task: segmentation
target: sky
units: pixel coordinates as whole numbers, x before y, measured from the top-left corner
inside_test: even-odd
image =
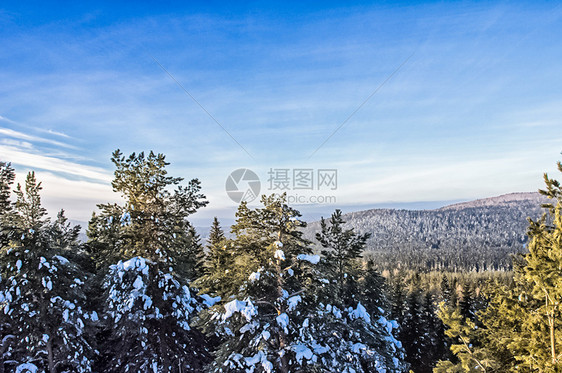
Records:
[[[52,214],[62,207],[73,220],[86,222],[98,203],[120,201],[110,186],[114,170],[110,158],[116,148],[127,154],[149,150],[167,155],[170,175],[199,179],[210,203],[196,218],[201,225],[215,216],[231,219],[236,206],[224,189],[230,173],[242,167],[253,171],[260,179],[260,193],[283,192],[282,175],[289,176],[289,195],[304,197],[302,210],[327,214],[336,207],[359,210],[369,206],[434,207],[449,202],[489,197],[507,193],[534,191],[543,186],[542,173],[558,176],[555,165],[562,155],[562,7],[552,2],[249,2],[243,5],[218,2],[84,2],[66,3],[6,1],[0,2],[0,160],[12,162],[20,182],[28,171],[35,170],[43,186],[43,202]],[[298,170],[312,170],[312,190],[295,189]],[[322,170],[336,170],[337,185],[318,186]],[[248,184],[235,184],[244,191]],[[326,203],[310,203],[322,198]]]

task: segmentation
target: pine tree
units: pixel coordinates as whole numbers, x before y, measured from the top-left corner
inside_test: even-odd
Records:
[[[190,324],[204,302],[189,285],[186,275],[194,275],[195,260],[194,256],[196,239],[192,227],[187,218],[199,208],[207,204],[200,190],[200,182],[195,179],[190,181],[186,187],[180,185],[182,178],[167,176],[165,156],[151,152],[146,156],[142,153],[132,155],[126,158],[118,150],[113,153],[112,161],[116,168],[112,185],[115,192],[121,193],[125,200],[125,205],[99,205],[101,212],[93,215],[88,232],[90,236],[89,248],[95,258],[105,257],[117,261],[110,265],[105,259],[99,273],[105,274],[104,312],[106,325],[100,369],[116,372],[141,371],[168,372],[199,371],[208,360],[204,337],[199,331],[192,328]]]
[[[501,372],[498,368],[498,364],[491,351],[480,343],[483,339],[482,335],[484,332],[477,328],[476,324],[468,318],[464,318],[461,314],[459,308],[454,308],[446,305],[440,302],[438,313],[439,317],[447,327],[446,335],[456,342],[451,345],[451,350],[459,361],[457,364],[450,361],[439,361],[433,372],[438,373],[461,372]]]
[[[10,163],[0,162],[0,246],[2,247],[8,244],[10,232],[11,232],[10,213],[12,209],[12,204],[10,200],[12,184],[13,184],[15,177],[15,173]]]
[[[471,320],[475,317],[472,311],[473,295],[472,290],[468,281],[465,281],[462,286],[461,298],[458,304],[459,310],[463,318],[470,318]]]
[[[420,323],[421,327],[420,346],[422,353],[417,371],[422,372],[431,372],[434,366],[438,360],[445,358],[447,351],[444,339],[444,330],[442,322],[437,317],[433,294],[428,290],[422,296],[420,311]]]
[[[178,263],[175,270],[184,278],[194,280],[198,278],[202,275],[203,264],[205,257],[204,247],[201,243],[201,239],[194,226],[190,226],[186,235],[186,240],[184,245],[180,246],[177,254],[177,258]]]
[[[224,298],[235,293],[237,289],[235,284],[229,281],[224,281],[224,277],[230,277],[229,272],[233,269],[236,252],[234,251],[232,242],[226,239],[217,217],[214,217],[207,242],[206,247],[207,251],[200,269],[201,275],[195,283],[202,294],[210,294]]]
[[[224,241],[225,237],[224,232],[221,227],[219,221],[217,217],[214,217],[211,227],[207,243],[207,247],[210,249],[215,246],[219,246]]]
[[[264,208],[252,210],[247,207],[246,202],[241,204],[236,214],[237,219],[232,231],[236,237],[230,243],[228,250],[235,253],[235,258],[219,280],[230,283],[231,294],[234,299],[217,307],[217,332],[223,335],[224,341],[217,352],[217,358],[213,366],[215,371],[235,371],[256,365],[258,370],[286,372],[290,371],[292,366],[299,366],[298,362],[303,363],[303,356],[296,360],[293,341],[298,338],[298,325],[304,323],[304,317],[298,313],[302,305],[306,267],[306,261],[298,260],[298,255],[310,255],[310,250],[299,228],[305,224],[298,219],[301,214],[287,206],[285,197],[263,196],[262,201]],[[220,233],[212,238],[220,244],[217,238]]]
[[[324,258],[322,270],[330,282],[330,285],[326,287],[326,297],[331,298],[333,302],[345,307],[350,306],[354,301],[351,297],[357,293],[356,285],[361,274],[359,269],[360,261],[367,239],[371,236],[368,233],[361,235],[356,234],[353,229],[344,229],[344,223],[341,210],[337,209],[332,215],[328,224],[324,218],[320,219],[321,231],[316,234],[316,238],[323,247],[322,254]]]
[[[92,325],[97,321],[97,313],[88,311],[84,291],[84,284],[87,278],[83,270],[73,261],[69,260],[79,249],[77,238],[78,227],[71,227],[61,210],[55,222],[51,223],[46,216],[46,210],[41,206],[40,197],[41,184],[36,181],[34,172],[27,175],[24,189],[19,184],[15,192],[17,197],[13,210],[13,223],[10,242],[1,249],[2,277],[0,284],[0,297],[3,319],[1,324],[9,326],[2,331],[4,355],[9,354],[9,362],[5,360],[3,365],[11,365],[11,369],[30,369],[53,373],[61,371],[91,372],[94,352],[89,336]],[[5,345],[11,339],[13,343]]]
[[[363,270],[361,259],[369,234],[356,234],[353,229],[344,229],[344,221],[340,210],[336,210],[332,215],[328,223],[322,218],[321,223],[321,232],[317,233],[316,237],[324,249],[322,253],[323,259],[320,266],[322,276],[326,281],[326,285],[319,293],[321,301],[333,309],[342,311],[343,316],[338,323],[324,329],[328,331],[340,328],[353,332],[351,335],[339,330],[339,338],[350,343],[358,343],[357,339],[371,350],[372,355],[362,353],[358,356],[363,370],[372,370],[378,365],[385,365],[389,371],[404,369],[402,362],[403,355],[400,343],[396,341],[393,335],[396,331],[397,326],[396,322],[388,321],[389,314],[386,308],[386,301],[383,294],[384,288],[384,282],[381,276],[377,274],[373,267],[372,263],[368,264],[368,268]]]
[[[446,274],[444,273],[443,273],[441,278],[440,285],[440,297],[441,301],[448,303],[449,301],[450,303],[452,290],[448,279]]]
[[[376,269],[372,260],[368,260],[362,277],[359,282],[360,284],[360,298],[366,309],[371,310],[374,312],[378,311],[385,314],[389,308],[389,301],[387,298],[388,291],[385,279]]]
[[[489,286],[486,292],[489,298],[488,306],[484,310],[477,312],[476,322],[462,316],[459,309],[441,308],[440,317],[448,328],[446,333],[457,342],[451,346],[451,350],[458,358],[464,371],[472,371],[475,364],[489,371],[519,371],[562,372],[562,289],[559,285],[562,281],[562,190],[558,181],[551,179],[545,173],[546,190],[539,191],[554,201],[544,205],[546,212],[537,222],[529,218],[529,252],[514,262],[516,266],[513,286]],[[455,365],[450,362],[440,362],[436,371],[449,371]],[[562,173],[562,165],[559,161],[558,168]]]
[[[403,344],[406,356],[406,360],[416,371],[424,354],[422,340],[423,334],[421,312],[420,296],[419,283],[414,280],[410,290],[406,297],[404,315],[399,335],[399,339]]]
[[[223,339],[212,370],[219,372],[225,372],[245,370],[289,372],[296,371],[325,371],[358,372],[371,371],[377,363],[379,368],[394,371],[402,367],[400,361],[392,359],[381,346],[372,344],[376,337],[383,334],[390,340],[390,332],[396,325],[382,317],[372,321],[369,314],[361,304],[346,309],[331,304],[319,303],[317,296],[325,278],[319,271],[320,256],[312,254],[308,242],[302,238],[300,213],[286,205],[286,196],[262,197],[263,208],[252,210],[243,202],[238,210],[236,224],[231,228],[235,236],[230,243],[229,249],[236,253],[236,259],[223,281],[234,282],[235,294],[215,308],[217,331]],[[360,329],[370,330],[373,321],[379,327],[370,335],[359,333]],[[399,342],[394,339],[395,357],[399,355]]]

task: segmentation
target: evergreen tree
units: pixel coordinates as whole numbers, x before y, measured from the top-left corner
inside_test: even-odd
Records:
[[[61,210],[55,222],[51,223],[46,216],[46,210],[41,206],[40,199],[41,184],[36,181],[34,173],[29,173],[26,179],[24,188],[17,186],[12,218],[11,237],[9,243],[1,247],[2,277],[0,284],[0,299],[3,329],[2,337],[4,354],[3,369],[7,366],[18,371],[24,369],[52,373],[64,371],[91,372],[94,352],[89,339],[91,328],[98,318],[97,314],[87,309],[83,286],[88,277],[74,261],[69,260],[79,249],[77,238],[78,227],[71,227]]]
[[[420,291],[417,283],[414,283],[412,288],[406,297],[404,315],[399,336],[400,340],[403,344],[406,356],[406,361],[417,371],[417,369],[420,364],[422,357],[426,352],[423,348],[424,347],[422,342],[423,335],[420,298]]]
[[[478,342],[482,340],[482,332],[477,328],[475,323],[468,318],[463,318],[460,312],[459,308],[454,308],[441,303],[438,312],[439,317],[447,327],[446,335],[456,342],[451,345],[451,350],[459,361],[457,364],[450,361],[439,361],[433,372],[437,373],[464,372],[499,372],[497,363],[490,350],[483,346]]]
[[[15,178],[15,173],[10,163],[0,162],[0,244],[2,247],[8,244],[10,231],[10,213],[12,209],[12,204],[10,200],[11,192],[11,188]]]
[[[366,309],[376,312],[386,313],[389,308],[389,301],[387,298],[388,291],[385,279],[376,269],[371,259],[366,262],[366,267],[364,271],[363,276],[360,280],[361,297],[361,302],[365,305]]]
[[[201,276],[195,283],[202,294],[211,294],[215,296],[224,297],[234,294],[237,290],[235,285],[229,281],[224,281],[224,277],[230,277],[229,273],[232,269],[236,254],[233,248],[232,242],[226,239],[217,217],[214,217],[207,242],[206,248],[207,252],[201,267]]]
[[[370,234],[358,234],[352,229],[345,229],[341,210],[335,210],[328,223],[322,218],[320,224],[321,232],[317,233],[316,237],[323,247],[322,253],[323,259],[320,268],[323,278],[327,279],[327,284],[320,292],[321,301],[336,309],[341,309],[349,316],[361,308],[370,316],[359,321],[352,317],[348,317],[346,327],[362,338],[363,342],[370,346],[377,346],[376,350],[379,355],[374,359],[370,359],[367,354],[361,354],[360,359],[363,366],[372,369],[376,366],[372,361],[384,361],[389,370],[404,368],[401,361],[403,352],[393,342],[388,344],[388,340],[394,340],[393,331],[397,325],[387,320],[389,315],[387,310],[375,304],[382,303],[384,296],[367,297],[375,292],[382,293],[384,289],[380,278],[376,277],[372,264],[368,272],[362,268],[361,258]],[[368,275],[371,287],[367,292],[363,292]],[[396,357],[398,362],[395,366],[388,361]],[[381,333],[381,328],[385,328],[387,324],[393,326]],[[342,333],[341,338],[345,340],[346,336]],[[365,309],[365,305],[372,306]]]
[[[211,227],[207,243],[207,248],[208,246],[209,250],[213,247],[221,245],[225,238],[224,232],[221,227],[219,221],[217,217],[214,217]]]
[[[419,367],[415,372],[432,372],[433,368],[437,361],[445,357],[447,350],[444,339],[444,330],[442,322],[437,317],[433,294],[429,291],[425,291],[421,299],[420,312],[420,328],[421,332],[420,339],[420,349],[422,352],[419,363]]]
[[[469,283],[466,281],[462,284],[461,298],[458,304],[459,309],[460,313],[463,318],[468,318],[473,319],[474,315],[471,310],[473,301],[473,297],[471,288]]]
[[[300,213],[286,205],[286,196],[262,197],[263,208],[252,210],[243,202],[238,210],[236,224],[231,228],[235,236],[228,249],[236,253],[232,266],[223,281],[233,282],[234,295],[214,309],[217,331],[223,339],[213,366],[213,371],[224,372],[245,370],[289,372],[296,371],[321,371],[362,372],[383,369],[394,372],[401,369],[399,342],[394,339],[391,332],[396,325],[382,317],[372,322],[370,315],[360,303],[353,307],[345,308],[335,305],[317,302],[318,289],[325,286],[323,274],[318,273],[320,257],[312,254],[308,242],[302,239]],[[360,332],[369,330],[371,334]]]
[[[440,317],[448,328],[446,333],[458,342],[450,347],[465,371],[469,371],[476,364],[487,371],[515,371],[562,372],[562,308],[562,289],[559,285],[562,281],[562,190],[558,181],[551,179],[545,174],[547,189],[540,192],[556,202],[543,205],[547,212],[537,221],[529,219],[529,252],[517,261],[513,286],[488,286],[489,301],[487,308],[477,313],[479,325],[467,318],[463,318],[459,310],[453,310],[442,307]],[[452,362],[440,362],[439,366],[444,371],[454,366]],[[562,173],[562,165],[559,161],[558,168]]]
[[[183,277],[189,279],[194,280],[198,278],[202,275],[203,264],[205,257],[204,247],[203,246],[199,235],[194,227],[190,226],[186,235],[186,239],[184,244],[180,246],[177,254],[178,262],[176,271]]]
[[[332,215],[328,224],[324,218],[320,219],[321,231],[316,234],[316,238],[323,247],[322,254],[324,258],[322,271],[330,282],[329,286],[326,287],[326,292],[325,296],[331,299],[335,303],[346,307],[350,305],[355,301],[352,297],[357,293],[356,285],[361,274],[359,268],[361,256],[370,234],[357,235],[353,229],[344,229],[344,223],[341,210],[337,209]]]
[[[310,250],[299,228],[305,224],[298,219],[301,214],[287,206],[285,197],[263,196],[262,201],[264,208],[252,210],[247,207],[246,202],[241,204],[236,214],[237,219],[232,231],[236,237],[228,246],[228,250],[235,253],[235,258],[228,264],[232,265],[217,280],[229,283],[230,294],[234,299],[217,307],[217,332],[223,336],[224,340],[217,352],[217,358],[213,366],[215,371],[236,371],[256,365],[259,371],[270,371],[289,372],[293,366],[299,367],[294,350],[294,341],[298,336],[297,324],[303,324],[304,316],[297,317],[301,308],[306,277],[306,261],[298,260],[297,256],[310,254]],[[297,360],[304,364],[302,356]],[[213,237],[215,241],[220,234]]]
[[[11,185],[13,184],[15,177],[15,173],[10,163],[0,161],[0,213],[4,213],[8,211],[12,208],[10,200],[11,192]]]
[[[440,287],[441,301],[443,301],[446,303],[450,302],[452,290],[448,279],[446,274],[444,273],[443,272],[440,283]]]
[[[395,272],[391,277],[389,282],[391,290],[390,294],[391,298],[391,310],[390,315],[393,319],[397,321],[399,325],[403,325],[404,321],[405,309],[405,303],[406,295],[404,291],[404,283],[403,273],[399,271],[395,271]]]
[[[191,321],[203,305],[202,301],[188,285],[187,275],[194,275],[196,239],[192,227],[186,218],[207,203],[200,191],[200,182],[194,178],[186,187],[180,185],[182,178],[167,176],[165,156],[151,152],[146,156],[142,153],[132,155],[126,158],[118,150],[113,153],[112,161],[116,168],[112,185],[115,192],[121,193],[125,200],[125,205],[99,205],[101,212],[93,216],[89,226],[90,241],[89,246],[93,256],[98,258],[105,257],[100,273],[107,274],[104,281],[105,297],[104,311],[106,326],[100,368],[114,372],[140,371],[173,372],[200,370],[208,360],[208,354],[202,334],[190,326]],[[108,260],[119,260],[111,265]]]

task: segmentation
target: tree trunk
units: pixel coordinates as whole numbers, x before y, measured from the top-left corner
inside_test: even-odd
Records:
[[[48,368],[50,373],[55,373],[54,360],[52,344],[52,340],[51,336],[49,336],[49,340],[47,342],[48,362]]]
[[[556,351],[556,347],[555,342],[556,344],[555,333],[555,307],[556,306],[552,305],[552,310],[549,311],[549,294],[545,288],[546,312],[548,320],[550,336],[550,346],[551,352],[552,362],[555,366],[557,360]]]
[[[556,356],[555,335],[554,318],[553,315],[549,316],[550,339],[551,349],[552,363],[556,365],[557,356]]]

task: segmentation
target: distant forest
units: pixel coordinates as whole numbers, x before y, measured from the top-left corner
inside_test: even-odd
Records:
[[[528,241],[527,230],[529,223],[527,218],[538,219],[543,214],[542,203],[547,203],[547,198],[537,193],[514,193],[508,195],[448,206],[434,210],[409,210],[375,209],[345,214],[346,227],[352,228],[357,232],[372,234],[367,242],[366,255],[373,259],[379,269],[405,268],[423,270],[479,271],[492,270],[512,270],[512,254],[523,252]],[[308,224],[306,236],[312,238],[319,227],[319,221]]]

